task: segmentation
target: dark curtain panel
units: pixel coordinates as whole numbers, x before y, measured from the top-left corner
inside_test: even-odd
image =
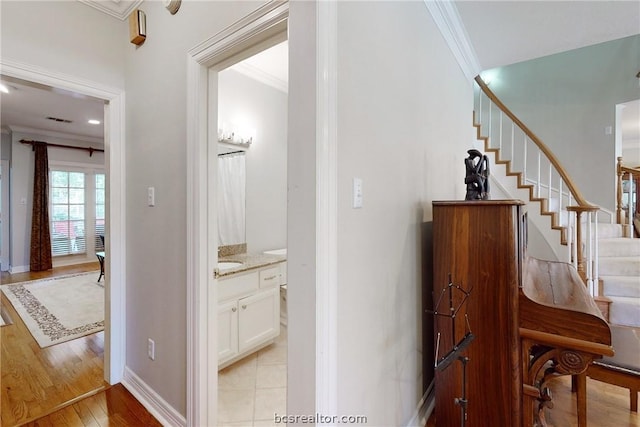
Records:
[[[49,221],[48,202],[49,187],[48,180],[48,156],[46,144],[33,142],[33,147],[35,154],[35,167],[33,201],[30,255],[30,271],[44,271],[52,268],[52,257],[50,231]]]

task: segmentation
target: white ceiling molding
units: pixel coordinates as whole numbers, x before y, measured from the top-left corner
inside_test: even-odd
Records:
[[[103,0],[78,0],[78,1],[116,18],[123,20],[127,19],[131,12],[139,6],[144,0],[111,0],[107,1]]]
[[[10,125],[9,128],[11,132],[16,133],[22,133],[34,135],[38,135],[46,138],[46,137],[70,140],[89,143],[100,144],[104,144],[104,140],[101,138],[92,137],[88,136],[80,136],[75,134],[71,134],[62,132],[33,128],[21,126]]]
[[[246,76],[283,92],[288,93],[288,83],[285,81],[277,77],[258,68],[244,62],[240,62],[229,68]]]
[[[423,0],[426,6],[463,72],[472,85],[474,79],[482,70],[478,59],[469,37],[456,7],[453,2],[447,1],[443,1]]]

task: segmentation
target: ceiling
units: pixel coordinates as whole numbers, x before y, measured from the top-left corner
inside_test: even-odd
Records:
[[[456,8],[483,70],[628,36],[640,33],[640,1],[455,1]],[[58,132],[94,142],[102,139],[104,132],[102,124],[98,126],[88,125],[87,120],[96,116],[102,121],[104,101],[42,86],[3,77],[2,81],[13,88],[9,94],[0,94],[1,127],[40,129],[50,132]],[[284,43],[248,59],[232,68],[286,91],[288,76],[287,47]],[[132,5],[138,5],[140,1],[112,0],[108,1],[79,0],[106,13],[112,17],[120,19]],[[71,120],[72,123],[53,122],[45,117],[54,117]],[[632,118],[627,121],[637,128],[637,116],[626,114]],[[635,138],[640,139],[639,129]]]
[[[7,127],[15,131],[56,135],[69,139],[77,139],[95,143],[102,143],[104,132],[103,118],[104,114],[104,101],[72,92],[21,80],[2,76],[2,84],[8,88],[9,93],[0,93],[0,124],[3,128]],[[89,119],[96,119],[100,121],[99,125],[88,124]],[[47,117],[53,118],[59,120],[52,120]]]
[[[493,68],[621,38],[640,33],[640,2],[636,1],[458,1],[454,2],[459,15],[473,47],[482,70]]]

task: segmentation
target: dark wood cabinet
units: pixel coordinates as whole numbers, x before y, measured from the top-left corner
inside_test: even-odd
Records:
[[[506,426],[519,426],[522,419],[522,397],[521,350],[518,328],[518,295],[521,276],[523,246],[526,239],[526,225],[523,214],[523,202],[516,200],[497,201],[453,201],[433,202],[433,275],[434,303],[439,314],[434,317],[434,338],[438,351],[435,359],[441,359],[449,352],[471,331],[475,339],[457,355],[447,368],[436,370],[435,378],[436,396],[435,414],[437,427],[461,426],[462,410],[458,400],[466,394],[466,420],[464,425],[468,427]],[[454,309],[459,307],[452,325],[449,308],[450,294]],[[465,369],[458,356],[468,358]],[[465,294],[455,286],[471,293],[463,303]],[[449,291],[450,280],[454,287]]]

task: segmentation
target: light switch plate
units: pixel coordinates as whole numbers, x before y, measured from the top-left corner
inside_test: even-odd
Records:
[[[363,204],[363,182],[361,178],[353,178],[353,208],[362,208]]]
[[[148,187],[148,192],[147,196],[148,196],[147,202],[149,207],[154,207],[155,205],[155,188],[153,187]]]

